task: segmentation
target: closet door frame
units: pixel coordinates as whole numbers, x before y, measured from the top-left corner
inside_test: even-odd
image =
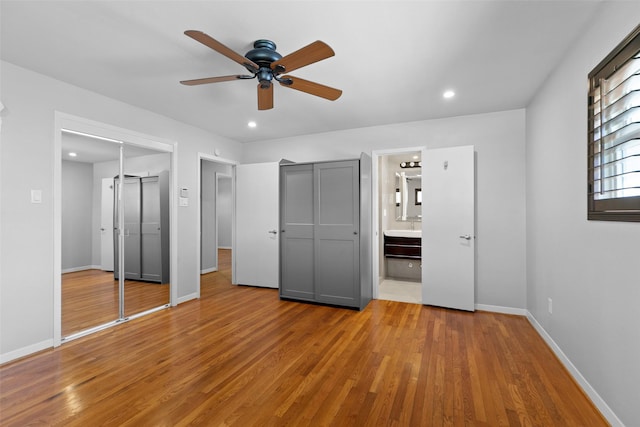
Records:
[[[177,208],[174,199],[178,171],[177,142],[162,138],[107,124],[62,112],[54,111],[54,165],[53,215],[54,219],[53,230],[54,253],[53,266],[53,334],[52,339],[54,347],[60,346],[63,342],[62,331],[62,317],[61,242],[62,238],[61,225],[61,205],[62,133],[64,129],[85,134],[98,136],[107,140],[143,147],[162,152],[171,153],[171,174],[169,187],[170,195],[170,298],[169,305],[173,306],[177,305],[177,231],[178,227],[177,218]],[[92,329],[85,333],[75,334],[74,339],[98,331]],[[128,318],[131,319],[147,313],[145,312]],[[111,323],[104,327],[111,327]]]

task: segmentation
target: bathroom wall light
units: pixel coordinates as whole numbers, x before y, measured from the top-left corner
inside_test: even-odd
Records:
[[[448,90],[443,93],[443,98],[448,99],[453,98],[455,96],[455,92],[452,90]]]
[[[418,162],[412,161],[408,162],[401,162],[400,165],[401,168],[412,168],[421,167],[421,161],[416,161]]]

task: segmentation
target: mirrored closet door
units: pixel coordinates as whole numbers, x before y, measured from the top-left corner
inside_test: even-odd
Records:
[[[62,338],[66,340],[109,326],[135,316],[168,306],[170,301],[169,264],[169,213],[171,153],[154,150],[93,135],[80,134],[65,130],[62,134],[62,326]]]

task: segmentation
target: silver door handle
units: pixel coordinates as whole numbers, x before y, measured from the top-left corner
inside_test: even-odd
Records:
[[[459,237],[466,240],[470,240],[471,238],[471,236],[467,234],[465,235],[460,235]]]
[[[275,230],[271,230],[269,231],[268,232],[268,233],[276,235],[277,233],[277,231]]]

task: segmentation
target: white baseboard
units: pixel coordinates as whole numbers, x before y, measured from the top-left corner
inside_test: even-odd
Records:
[[[101,269],[101,265],[87,265],[89,266],[85,266],[75,267],[61,270],[62,274],[74,272],[84,271],[94,269]]]
[[[536,330],[549,346],[578,384],[588,396],[594,404],[611,425],[613,427],[625,427],[622,422],[611,409],[584,377],[580,372],[546,331],[529,311],[527,311],[526,317]]]
[[[49,339],[35,344],[2,354],[0,354],[0,365],[14,360],[23,357],[27,356],[32,354],[46,349],[53,348],[53,339]]]
[[[201,270],[201,274],[206,274],[211,272],[215,272],[219,270],[218,269],[217,267],[214,267],[210,268]]]
[[[490,305],[480,304],[475,304],[475,309],[478,310],[498,313],[507,314],[526,316],[528,312],[526,309],[507,307]]]
[[[198,294],[197,293],[193,293],[184,296],[177,299],[176,305],[198,298]]]

